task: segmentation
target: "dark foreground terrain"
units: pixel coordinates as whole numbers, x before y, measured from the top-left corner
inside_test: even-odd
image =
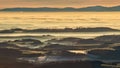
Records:
[[[22,63],[24,62],[17,62],[12,60],[10,61],[11,60],[8,61],[0,62],[0,68],[104,68],[102,67],[101,66],[101,62],[96,62],[98,61],[94,62],[96,61],[91,62],[93,61],[78,61],[74,62],[76,61],[72,62],[73,61],[69,62],[55,62],[40,64],[31,64],[26,62]]]
[[[120,68],[120,35],[106,35],[108,36],[103,36],[97,37],[93,39],[89,39],[73,38],[54,39],[48,40],[44,42],[39,41],[41,40],[31,39],[21,39],[16,40],[0,42],[0,68]],[[68,50],[82,50],[80,49],[86,50],[87,53],[83,54],[79,53],[81,54],[71,52]],[[26,62],[26,59],[20,60],[20,58],[27,58],[32,58],[32,61],[29,59]],[[39,57],[44,57],[42,58]],[[33,59],[36,58],[37,58],[37,59]],[[79,60],[78,58],[79,56]]]

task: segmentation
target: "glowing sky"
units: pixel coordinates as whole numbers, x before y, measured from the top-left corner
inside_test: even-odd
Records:
[[[19,7],[76,7],[76,8],[80,7],[93,6],[97,5],[108,6],[113,6],[120,5],[120,0],[0,0],[0,8],[4,8]]]

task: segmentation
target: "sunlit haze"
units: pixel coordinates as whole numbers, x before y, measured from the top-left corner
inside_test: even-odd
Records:
[[[1,8],[6,8],[21,7],[35,7],[33,8],[40,7],[61,7],[59,8],[64,7],[73,7],[77,8],[89,6],[96,6],[97,5],[106,6],[110,7],[108,6],[116,6],[120,4],[120,0],[0,0],[0,8],[3,9]]]

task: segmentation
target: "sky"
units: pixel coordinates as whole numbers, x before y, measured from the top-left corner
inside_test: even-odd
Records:
[[[67,7],[71,7],[78,8],[90,6],[97,6],[95,5],[99,6],[97,5],[102,6],[107,6],[108,7],[120,5],[120,0],[0,0],[0,9],[6,8],[21,7],[30,7],[34,8],[41,7],[56,7],[60,8]]]

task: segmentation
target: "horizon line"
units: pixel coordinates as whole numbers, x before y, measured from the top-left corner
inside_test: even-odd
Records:
[[[16,8],[61,8],[59,9],[68,8],[73,8],[77,9],[82,8],[93,7],[97,6],[109,8],[114,7],[120,6],[120,5],[110,6],[106,6],[98,5],[94,5],[96,6],[91,6],[79,7],[12,7],[0,8],[2,10],[3,9]]]

